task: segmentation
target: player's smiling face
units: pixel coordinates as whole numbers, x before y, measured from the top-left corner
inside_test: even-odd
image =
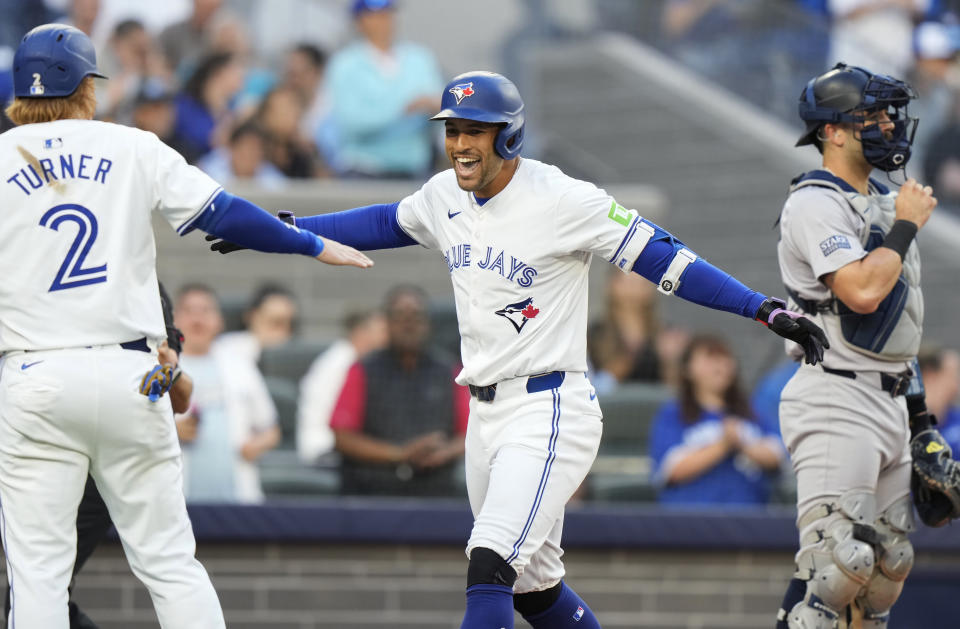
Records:
[[[499,125],[461,119],[446,119],[445,124],[445,150],[456,174],[458,184],[464,191],[475,192],[479,196],[485,198],[492,197],[506,186],[515,168],[516,159],[506,162],[494,151],[494,141],[499,130]],[[505,163],[510,164],[511,168],[504,168]]]

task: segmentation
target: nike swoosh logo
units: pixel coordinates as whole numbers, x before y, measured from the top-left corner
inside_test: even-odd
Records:
[[[591,401],[595,400],[597,397],[597,395],[595,391],[591,391],[590,396],[589,396]]]
[[[43,360],[39,360],[31,363],[25,363],[21,365],[21,370],[25,370],[33,366],[42,362],[44,362]]]
[[[462,211],[458,211],[454,212],[452,210],[448,209],[448,219],[452,219],[462,213]]]

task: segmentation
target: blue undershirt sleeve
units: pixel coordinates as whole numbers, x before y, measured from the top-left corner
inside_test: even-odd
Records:
[[[699,257],[687,267],[680,277],[679,286],[676,290],[676,295],[688,301],[711,308],[737,314],[753,320],[760,306],[768,297],[747,287],[735,278]],[[670,233],[652,223],[645,221],[654,227],[655,233],[641,253],[633,267],[633,271],[658,285],[677,252],[686,247]]]
[[[366,206],[338,212],[307,217],[297,217],[296,226],[318,235],[329,238],[363,251],[394,248],[419,244],[405,232],[398,222],[397,215],[399,203]]]
[[[250,249],[272,253],[295,253],[315,257],[323,251],[323,242],[315,235],[309,231],[299,229],[280,220],[261,208],[243,198],[221,191],[183,233],[198,229]]]

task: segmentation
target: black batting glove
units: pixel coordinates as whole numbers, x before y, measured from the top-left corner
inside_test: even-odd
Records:
[[[755,318],[781,337],[794,341],[803,348],[807,364],[814,365],[822,361],[825,349],[829,349],[830,345],[822,329],[802,314],[786,309],[786,303],[776,298],[767,298],[758,310]]]
[[[225,254],[246,249],[248,248],[232,242],[224,240],[212,234],[206,234],[205,240],[212,243],[209,250]],[[295,216],[293,212],[283,210],[277,211],[277,217],[282,221],[291,225],[295,225]]]

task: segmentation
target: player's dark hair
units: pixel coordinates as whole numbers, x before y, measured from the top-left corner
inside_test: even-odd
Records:
[[[735,359],[731,350],[727,343],[718,337],[706,334],[699,334],[692,338],[681,356],[680,391],[681,416],[689,423],[697,422],[705,410],[700,404],[696,396],[696,384],[689,375],[689,365],[694,354],[698,351],[705,351],[709,354],[719,354]],[[724,412],[729,413],[746,420],[753,420],[753,414],[739,381],[739,369],[736,369],[729,385],[723,394],[724,404]]]
[[[325,66],[327,61],[327,54],[320,48],[314,44],[303,42],[294,46],[291,52],[303,55],[310,63],[314,68],[319,70]]]
[[[203,103],[203,93],[204,87],[208,80],[219,71],[231,63],[233,59],[234,55],[228,52],[217,52],[209,55],[201,59],[198,63],[196,68],[184,85],[183,91],[188,95],[198,102]]]

